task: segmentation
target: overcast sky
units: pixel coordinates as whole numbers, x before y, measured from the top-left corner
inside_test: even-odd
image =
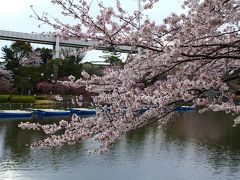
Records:
[[[52,31],[52,29],[46,25],[39,28],[38,26],[40,22],[30,17],[33,13],[29,5],[33,5],[35,10],[40,14],[43,12],[49,12],[47,13],[54,17],[59,17],[60,12],[60,8],[51,4],[51,0],[1,0],[0,9],[0,30],[6,30],[22,32],[41,32]],[[180,7],[183,0],[159,0],[158,4],[152,11],[148,13],[150,18],[160,23],[162,19],[168,15],[173,12],[179,13],[183,11]],[[122,4],[124,1],[127,3],[123,4],[130,10],[137,6],[137,1],[135,0],[122,0]],[[93,53],[88,53],[85,58],[87,60],[99,60],[98,56],[101,54],[95,52]],[[4,41],[0,40],[0,47],[12,44],[8,41]],[[108,3],[110,6],[111,0],[105,0],[104,3]],[[43,46],[34,44],[34,47]],[[98,0],[92,0],[96,2]]]

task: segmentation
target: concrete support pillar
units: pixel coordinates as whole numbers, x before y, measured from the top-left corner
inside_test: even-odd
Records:
[[[60,57],[59,53],[60,49],[59,40],[60,42],[59,36],[56,37],[56,42],[53,48],[54,49],[54,53],[53,58],[55,59]]]

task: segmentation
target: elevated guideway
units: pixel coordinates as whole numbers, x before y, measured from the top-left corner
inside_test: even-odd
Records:
[[[97,41],[94,41],[90,40],[90,41],[78,39],[64,39],[60,37],[51,35],[47,35],[34,33],[28,33],[18,32],[12,31],[0,30],[0,38],[1,40],[18,41],[25,41],[25,42],[41,44],[52,45],[54,50],[54,55],[53,53],[54,58],[59,58],[59,51],[61,46],[64,47],[71,47],[80,48],[94,46],[92,45],[97,44]],[[122,52],[126,52],[124,53],[131,51],[132,53],[132,48],[129,46],[119,46],[118,49],[118,51]],[[106,50],[107,46],[104,46],[100,47],[95,48],[98,50]]]

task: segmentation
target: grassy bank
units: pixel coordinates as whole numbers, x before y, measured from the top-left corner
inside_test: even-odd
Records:
[[[49,101],[47,96],[30,96],[14,95],[0,95],[0,103],[49,103],[54,102],[50,100]]]

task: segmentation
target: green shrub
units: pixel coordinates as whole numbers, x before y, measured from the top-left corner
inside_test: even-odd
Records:
[[[7,103],[10,99],[10,95],[0,95],[0,103]]]
[[[35,96],[35,99],[38,100],[48,100],[48,97],[46,96]]]
[[[11,103],[34,103],[36,99],[32,96],[27,96],[13,95],[11,99]]]

